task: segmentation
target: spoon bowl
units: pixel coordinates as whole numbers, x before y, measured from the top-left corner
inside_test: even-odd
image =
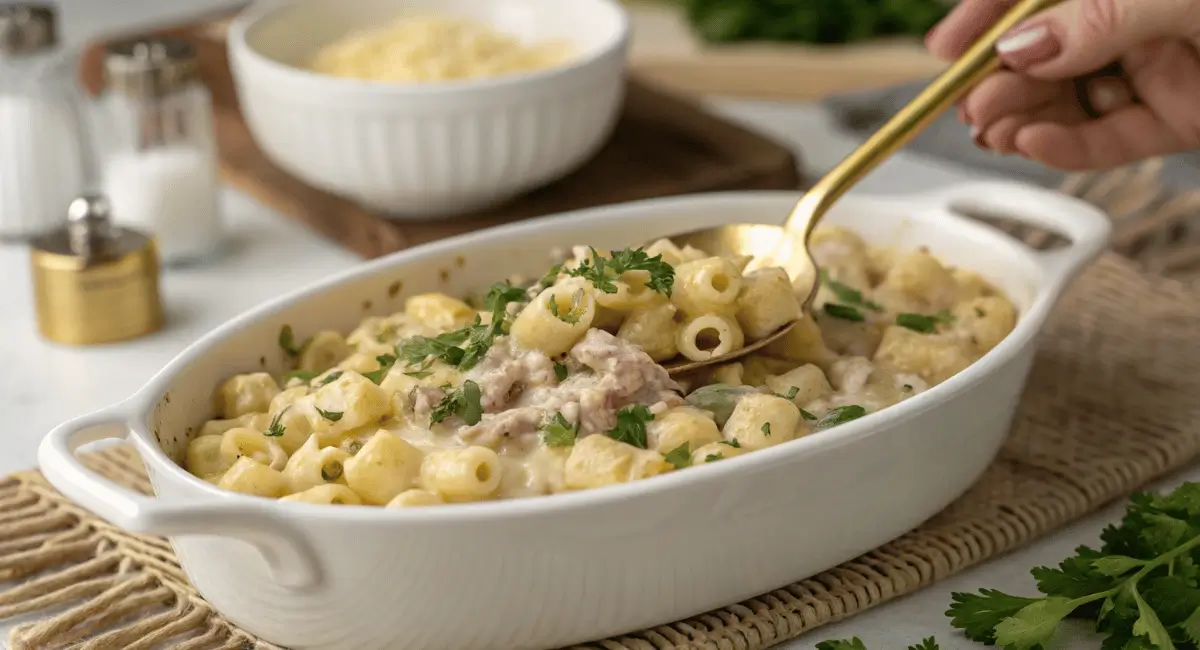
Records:
[[[678,246],[690,245],[714,256],[731,257],[751,256],[747,271],[768,267],[780,267],[788,274],[801,301],[802,313],[810,310],[819,288],[819,269],[807,245],[811,233],[833,204],[872,170],[923,131],[945,111],[980,81],[1002,65],[994,46],[1004,35],[1020,23],[1062,0],[1023,0],[1014,6],[958,60],[952,64],[921,93],[889,120],[870,138],[822,178],[800,199],[782,227],[762,224],[734,224],[667,237]],[[671,375],[688,373],[708,366],[731,362],[755,352],[782,338],[797,324],[797,319],[767,337],[730,353],[704,360],[667,364],[666,368]]]

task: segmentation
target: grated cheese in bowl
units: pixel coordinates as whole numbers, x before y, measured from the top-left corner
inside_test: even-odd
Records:
[[[574,54],[571,45],[563,41],[549,41],[526,45],[516,38],[493,29],[478,21],[449,17],[430,16],[403,18],[384,28],[353,33],[326,46],[317,53],[310,66],[313,71],[333,76],[385,82],[427,82],[491,77],[550,68],[565,63]]]

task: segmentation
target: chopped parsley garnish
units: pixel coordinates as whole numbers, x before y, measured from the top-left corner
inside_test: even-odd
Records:
[[[502,314],[506,310],[509,303],[516,302],[524,302],[528,300],[525,290],[506,282],[499,282],[493,284],[489,289],[484,298],[483,303],[484,308],[494,313],[499,306]]]
[[[927,315],[911,313],[902,313],[896,316],[896,324],[911,330],[921,333],[935,333],[939,324],[948,324],[952,322],[954,318],[950,311],[944,309],[933,315]]]
[[[468,339],[471,334],[471,327],[461,329],[441,334],[435,337],[416,336],[400,343],[397,348],[397,357],[405,361],[408,366],[418,366],[431,357],[439,359],[452,366],[457,366],[463,359],[465,352],[462,348],[457,347]]]
[[[857,405],[847,405],[830,410],[821,418],[816,425],[818,429],[827,429],[865,416],[868,413],[864,407]]]
[[[911,392],[915,389],[914,388],[911,384],[905,384],[904,383],[903,388],[906,392]]]
[[[556,283],[558,276],[562,271],[563,265],[561,264],[556,264],[548,270],[546,274],[538,281],[539,288],[544,289],[554,285]]]
[[[397,361],[397,357],[393,355],[381,355],[376,357],[376,361],[381,365],[378,370],[365,373],[362,375],[377,385],[379,385]]]
[[[325,419],[332,422],[336,422],[341,420],[345,412],[340,412],[326,411],[316,406],[316,411]]]
[[[558,362],[554,362],[554,370],[556,378],[560,382],[564,381],[568,376],[568,369],[566,365],[562,363]]]
[[[549,310],[555,317],[564,322],[570,324],[577,324],[585,311],[582,302],[585,293],[580,289],[573,295],[570,309],[566,312],[562,312],[557,301],[551,297],[549,304]]]
[[[269,437],[274,437],[276,438],[284,436],[286,432],[286,428],[281,422],[282,416],[290,409],[290,405],[278,413],[271,421],[267,430],[263,435]]]
[[[786,394],[776,394],[780,397],[787,400],[793,400],[797,396],[799,392],[799,388],[795,386],[791,386]]]
[[[311,341],[311,337],[298,346],[295,344],[294,333],[290,325],[283,325],[278,336],[278,344],[282,351],[288,356],[292,358],[298,358]]]
[[[715,454],[710,454],[705,457],[705,462],[709,463],[724,459],[724,457],[720,452]]]
[[[364,444],[360,441],[356,440],[349,443],[348,446],[347,451],[350,455],[354,455],[363,448]]]
[[[986,317],[986,311],[979,307],[975,307],[974,310],[975,315],[980,318]]]
[[[739,441],[735,438],[730,440],[724,440],[720,441],[720,444],[725,444],[734,448],[740,448],[741,446]]]
[[[424,370],[418,370],[416,371],[411,371],[403,373],[404,375],[418,379],[424,379],[433,375],[432,371]]]
[[[615,282],[623,273],[633,270],[646,271],[651,275],[645,286],[656,292],[670,297],[675,279],[675,269],[663,260],[661,255],[650,257],[642,248],[611,251],[611,258],[604,258],[595,248],[590,248],[591,255],[590,259],[583,260],[577,268],[565,270],[568,275],[587,279],[599,290],[605,293],[617,293]]]
[[[825,303],[822,310],[828,315],[837,318],[850,321],[859,322],[865,321],[865,317],[859,309],[851,306],[833,303]]]
[[[766,436],[771,436],[771,429],[770,422],[765,422],[761,428],[762,433]]]
[[[336,371],[329,374],[323,378],[319,385],[320,386],[324,386],[329,384],[339,379],[343,375],[343,371]]]
[[[482,418],[483,410],[481,402],[481,392],[478,384],[471,380],[467,380],[457,389],[450,391],[431,412],[430,419],[432,423],[440,423],[452,415],[456,415],[469,425],[477,424]]]
[[[343,465],[339,462],[332,462],[321,467],[321,475],[322,479],[328,482],[333,482],[339,479],[343,474],[344,470]]]
[[[801,415],[804,420],[813,421],[819,420],[816,416],[810,412],[802,408],[799,409]]]
[[[463,371],[469,370],[479,363],[490,349],[495,337],[506,334],[509,326],[507,308],[509,303],[526,300],[524,292],[506,283],[498,283],[490,289],[484,302],[490,303],[492,315],[490,324],[484,325],[478,316],[472,325],[433,337],[416,336],[397,345],[397,356],[409,366],[419,366],[431,358],[438,359]]]
[[[665,456],[665,460],[673,465],[677,469],[682,469],[691,465],[691,460],[690,443],[685,441],[684,443],[668,452]]]
[[[883,307],[878,303],[865,299],[861,291],[831,278],[823,268],[819,273],[821,280],[834,294],[840,302],[848,306],[863,307],[875,311],[882,311]]]
[[[284,374],[282,377],[282,381],[285,385],[293,379],[298,379],[308,384],[313,379],[320,374],[315,372],[302,370],[295,370]]]
[[[552,447],[565,447],[574,445],[579,432],[579,423],[571,425],[561,413],[557,413],[542,427],[544,443]]]
[[[647,448],[646,422],[654,420],[654,416],[646,406],[638,404],[622,408],[617,414],[617,425],[605,434],[616,440],[643,449]]]

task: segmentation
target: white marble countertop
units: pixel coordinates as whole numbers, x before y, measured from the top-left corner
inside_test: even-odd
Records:
[[[159,334],[126,344],[83,349],[56,346],[41,340],[35,332],[27,249],[0,246],[0,275],[7,292],[0,310],[0,412],[7,414],[4,436],[0,439],[0,475],[36,465],[36,447],[46,431],[64,420],[105,406],[130,395],[177,353],[203,333],[250,307],[357,263],[357,258],[230,189],[222,198],[233,244],[231,254],[208,267],[165,272],[162,289],[170,317],[167,327]],[[1016,593],[1031,593],[1034,585],[1027,571],[1038,564],[1055,564],[1080,544],[1094,544],[1102,527],[1120,516],[1123,507],[1115,505],[1027,548],[981,566],[932,587],[782,646],[791,650],[812,649],[819,640],[859,636],[874,650],[895,650],[935,634],[945,650],[981,648],[952,632],[944,615],[950,592],[992,587]],[[802,147],[808,167],[825,170],[848,151],[856,142],[838,134],[821,112],[812,106],[719,101],[714,108],[784,142]],[[911,155],[897,156],[864,182],[860,192],[889,193],[919,190],[970,178],[969,173]],[[62,0],[74,39],[127,23],[99,8],[100,0]],[[155,3],[115,0],[101,4],[107,7],[121,5],[126,11],[154,4],[163,15],[228,4],[220,1],[160,0]],[[1083,630],[1073,630],[1061,647],[1075,649],[1100,648]],[[1159,487],[1168,487],[1184,480],[1200,480],[1200,471],[1193,469],[1164,481]],[[148,24],[158,19],[146,14],[141,17]]]

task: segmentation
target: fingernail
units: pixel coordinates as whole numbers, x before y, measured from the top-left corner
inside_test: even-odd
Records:
[[[970,135],[976,146],[982,149],[987,149],[987,146],[983,139],[983,129],[978,126],[972,126],[971,128]]]
[[[1108,112],[1112,111],[1117,101],[1117,95],[1113,89],[1101,85],[1092,89],[1090,98],[1095,109],[1101,112]]]
[[[1029,67],[1049,60],[1060,54],[1061,46],[1050,28],[1045,24],[1036,24],[1017,28],[1001,39],[996,46],[996,51],[1009,66],[1019,69]]]
[[[941,22],[930,29],[925,36],[924,42],[928,49],[931,45],[932,41],[936,38],[936,36],[941,26]]]

